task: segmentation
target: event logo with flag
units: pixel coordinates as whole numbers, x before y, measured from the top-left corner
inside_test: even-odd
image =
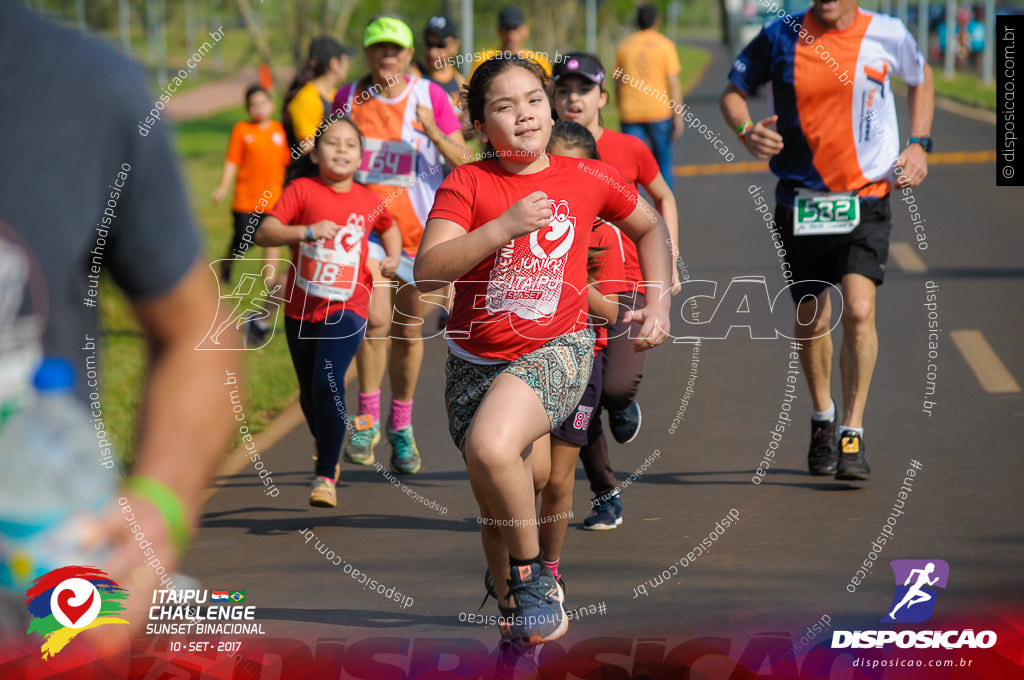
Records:
[[[226,602],[229,597],[229,592],[225,591],[211,590],[210,602]]]
[[[41,647],[43,659],[56,655],[77,635],[86,630],[108,624],[129,624],[117,615],[124,610],[128,592],[111,579],[105,572],[96,568],[81,566],[69,566],[56,569],[37,578],[26,594],[27,609],[33,617],[26,632],[42,636],[44,641]]]
[[[240,602],[244,602],[247,591],[230,591],[229,599],[236,603]]]

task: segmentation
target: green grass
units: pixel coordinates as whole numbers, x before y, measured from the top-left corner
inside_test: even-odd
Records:
[[[680,76],[682,91],[684,95],[695,87],[711,59],[711,54],[708,50],[683,44],[677,47],[680,62],[682,69]]]
[[[138,409],[141,400],[146,352],[143,340],[126,299],[109,281],[104,281],[100,294],[103,330],[101,337],[102,369],[102,402],[105,421],[124,462],[132,460]],[[204,118],[178,124],[175,129],[176,146],[184,161],[183,168],[190,200],[203,235],[206,255],[212,260],[223,256],[231,233],[230,203],[228,199],[216,206],[210,202],[210,194],[218,183],[231,127],[245,116],[242,107],[237,107]],[[297,387],[284,336],[283,321],[279,316],[274,338],[263,350],[241,352],[246,377],[245,412],[249,427],[255,431],[264,430],[272,416],[296,400]],[[235,263],[233,274],[235,281],[244,272],[258,272],[258,266],[245,259]],[[256,248],[256,257],[262,257],[262,249]],[[287,249],[283,249],[281,257],[288,257]]]
[[[936,94],[967,104],[984,108],[992,111],[996,111],[996,89],[994,81],[990,85],[983,84],[980,77],[972,73],[957,72],[953,78],[947,79],[940,69],[936,69],[934,73],[934,82]]]

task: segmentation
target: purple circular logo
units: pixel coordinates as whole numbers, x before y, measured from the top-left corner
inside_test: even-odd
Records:
[[[567,64],[567,68],[573,70],[577,69],[579,68],[579,64],[578,60],[574,59],[571,59]]]

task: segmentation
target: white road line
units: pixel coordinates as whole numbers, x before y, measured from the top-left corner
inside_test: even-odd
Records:
[[[980,330],[956,330],[951,333],[951,338],[972,370],[984,390],[990,393],[1011,393],[1020,392],[1021,388],[998,357],[983,335]]]
[[[915,249],[909,242],[902,241],[892,242],[890,248],[890,254],[899,268],[908,273],[922,273],[927,271],[927,266],[923,260],[917,253]]]

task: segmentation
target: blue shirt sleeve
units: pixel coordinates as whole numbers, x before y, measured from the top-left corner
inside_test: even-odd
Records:
[[[747,94],[754,94],[759,86],[769,81],[771,74],[771,56],[772,48],[771,41],[766,31],[763,27],[758,35],[747,45],[737,57],[729,74],[728,78],[731,83]]]

